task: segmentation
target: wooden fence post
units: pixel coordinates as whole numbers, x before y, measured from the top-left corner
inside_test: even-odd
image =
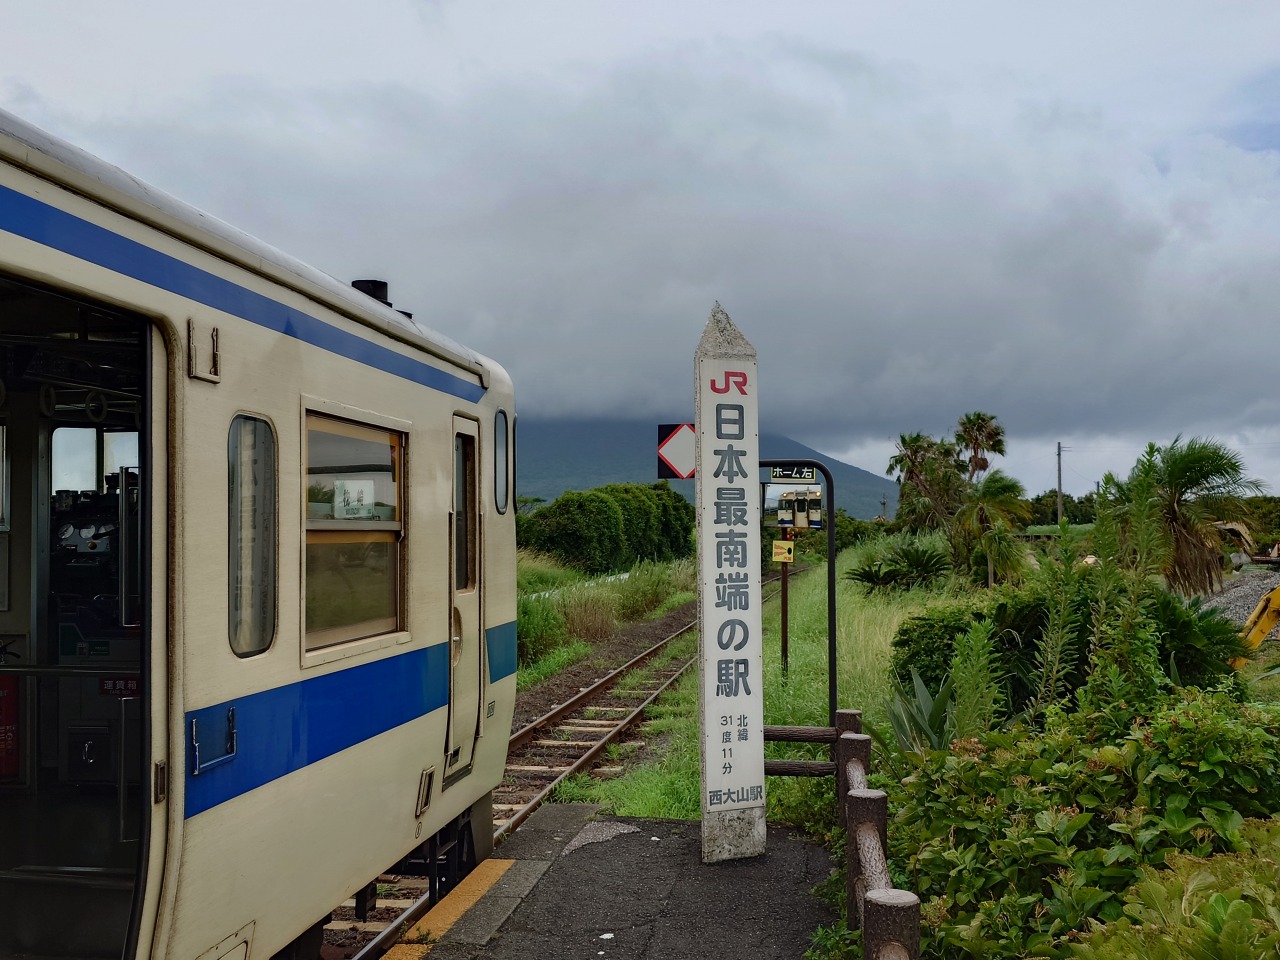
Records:
[[[845,806],[847,811],[846,846],[848,873],[846,896],[850,929],[860,928],[862,924],[862,904],[867,891],[888,887],[889,879],[886,855],[887,845],[887,794],[881,790],[853,789],[846,794]]]
[[[863,918],[864,954],[867,960],[917,960],[920,948],[920,900],[914,893],[889,888],[869,891],[865,894]]]
[[[832,749],[832,758],[836,766],[836,789],[838,821],[841,826],[846,826],[844,803],[844,798],[850,786],[847,780],[846,767],[849,758],[843,752],[842,734],[847,733],[861,733],[861,710],[837,710],[835,723],[836,739]]]

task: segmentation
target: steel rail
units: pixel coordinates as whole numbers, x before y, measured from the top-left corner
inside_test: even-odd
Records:
[[[648,707],[693,665],[697,658],[693,656],[667,680],[615,726],[599,741],[547,786],[531,801],[521,808],[494,833],[495,845],[508,834],[514,830],[540,806],[562,780],[591,766],[608,745],[616,740],[640,719]]]
[[[608,690],[618,683],[624,674],[645,662],[659,652],[671,641],[695,628],[698,624],[695,620],[652,646],[569,699],[523,727],[509,738],[508,751],[524,745],[538,730],[555,723],[582,708],[583,704],[595,696]]]
[[[670,642],[697,627],[699,621],[695,620],[666,637],[580,692],[573,697],[532,721],[510,736],[508,751],[523,746],[541,728],[555,723],[579,709],[585,701],[612,688],[625,673],[650,659]],[[778,578],[774,577],[763,581],[769,584]],[[763,599],[765,603],[776,595],[776,591],[772,596]]]

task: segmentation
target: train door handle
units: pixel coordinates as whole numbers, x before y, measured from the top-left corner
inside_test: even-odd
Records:
[[[200,745],[197,720],[193,718],[190,722],[190,732],[192,752],[192,775],[196,776],[218,766],[233,760],[237,754],[238,740],[235,722],[235,707],[230,707],[227,711],[227,722],[225,742],[225,748],[223,754],[211,760],[201,763],[200,756]]]

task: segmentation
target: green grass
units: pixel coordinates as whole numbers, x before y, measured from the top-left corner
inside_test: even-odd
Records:
[[[517,674],[517,690],[522,691],[584,659],[591,654],[591,645],[582,640],[568,642],[553,648],[537,659],[525,665],[521,665]]]
[[[1250,682],[1248,697],[1252,701],[1271,704],[1280,703],[1280,675],[1257,679],[1263,673],[1280,665],[1280,640],[1265,640],[1258,650],[1256,658],[1241,668],[1240,675],[1245,681]]]
[[[544,556],[521,550],[517,561],[518,578],[517,623],[519,670],[516,684],[521,691],[587,657],[593,644],[614,637],[620,623],[658,616],[695,598],[692,588],[694,565],[688,560],[665,564],[640,563],[625,580],[588,583],[581,575],[565,569]],[[525,592],[526,583],[538,589],[532,593]]]
[[[616,615],[621,621],[632,622],[644,619],[660,608],[677,589],[671,565],[643,562],[636,565],[625,579],[612,581],[605,585],[614,595]]]
[[[666,600],[657,609],[653,611],[652,616],[656,618],[661,616],[696,599],[696,593],[692,592],[682,592],[673,595]]]
[[[517,553],[517,595],[526,595],[556,590],[585,580],[586,576],[579,571],[564,566],[548,556],[526,549],[520,549]]]
[[[652,760],[606,782],[579,777],[556,791],[557,800],[586,800],[606,806],[614,815],[687,819],[701,818],[698,680],[695,668],[654,704],[643,730]],[[779,600],[775,598],[763,608],[765,724],[826,726],[828,717],[827,654],[827,600],[825,567],[820,565],[789,580],[789,672],[784,680],[781,669]],[[856,586],[838,575],[861,559],[861,550],[846,551],[837,561],[837,643],[838,707],[863,709],[870,720],[882,719],[887,694],[891,639],[901,620],[935,602],[943,594],[915,591],[903,595],[866,597]],[[829,827],[824,818],[834,818],[834,790],[831,778],[769,778],[766,790],[769,819],[824,830]],[[825,758],[825,748],[790,744],[768,744],[767,755],[772,758]],[[689,656],[695,649],[695,638],[687,636],[680,641]]]

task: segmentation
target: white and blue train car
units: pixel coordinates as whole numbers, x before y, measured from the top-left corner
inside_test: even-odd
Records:
[[[0,936],[0,956],[202,960],[303,956],[332,908],[442,831],[469,825],[480,858],[492,843],[492,790],[501,779],[516,690],[513,403],[510,379],[499,365],[414,323],[377,299],[312,270],[7,114],[0,113]]]

